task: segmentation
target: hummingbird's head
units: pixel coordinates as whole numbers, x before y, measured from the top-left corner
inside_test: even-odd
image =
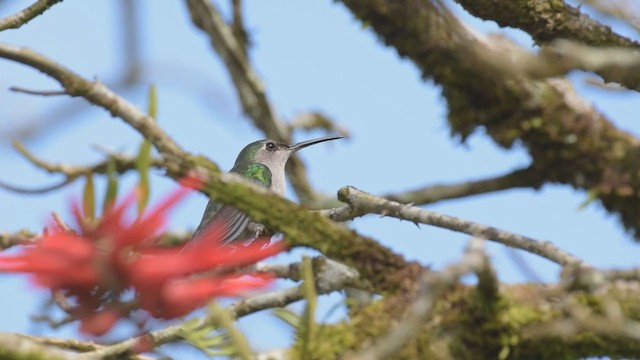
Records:
[[[342,138],[342,136],[328,136],[304,141],[293,145],[289,145],[278,141],[267,139],[257,141],[248,145],[241,151],[236,160],[236,165],[240,162],[259,163],[266,165],[271,169],[284,167],[291,154],[301,149],[318,143]]]

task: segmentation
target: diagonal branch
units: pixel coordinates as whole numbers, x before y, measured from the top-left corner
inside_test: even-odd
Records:
[[[0,20],[0,31],[8,29],[16,29],[24,25],[30,21],[34,18],[40,15],[46,11],[51,7],[62,0],[38,0],[33,4],[17,13],[4,18]]]
[[[238,43],[244,54],[245,58],[248,58],[248,50],[251,44],[248,34],[245,27],[242,13],[243,9],[243,5],[242,0],[232,0],[232,6],[233,20],[231,25],[233,33]]]
[[[62,350],[54,346],[43,344],[31,338],[12,333],[0,333],[0,356],[4,359],[8,359],[55,360],[73,360],[80,359],[80,355],[70,352]]]
[[[339,190],[339,199],[349,205],[336,209],[321,211],[336,221],[346,221],[367,214],[376,214],[444,228],[465,233],[470,235],[498,242],[511,247],[527,251],[541,256],[562,266],[580,264],[584,264],[582,260],[562,250],[550,242],[537,240],[493,227],[419,208],[380,198],[349,186]]]
[[[440,201],[465,197],[516,188],[532,188],[537,189],[543,184],[537,171],[531,168],[526,168],[513,171],[506,174],[495,177],[470,181],[457,184],[438,184],[404,192],[386,194],[381,196],[389,200],[401,203],[410,203],[418,205],[430,204]]]
[[[4,232],[6,233],[0,233],[0,251],[17,245],[26,244],[30,243],[34,241],[38,235],[30,231],[26,230],[23,230],[13,233]]]
[[[109,173],[109,168],[113,167],[113,172],[120,174],[126,173],[127,171],[136,169],[136,158],[122,154],[113,153],[109,155],[108,159],[91,165],[83,166],[58,163],[51,163],[39,158],[28,150],[22,143],[15,141],[13,144],[15,149],[26,159],[35,166],[52,174],[61,174],[65,176],[64,180],[55,184],[38,188],[25,188],[13,185],[0,181],[0,188],[10,191],[25,194],[40,194],[56,190],[72,183],[81,177],[92,174],[105,174]],[[163,164],[162,160],[154,157],[151,161],[151,166],[157,168],[161,168]]]
[[[18,142],[14,142],[14,148],[35,166],[52,174],[62,174],[69,178],[75,178],[86,175],[95,174],[106,174],[110,163],[111,163],[115,172],[122,174],[135,169],[135,165],[136,157],[115,153],[110,153],[108,159],[103,161],[98,162],[92,165],[83,166],[60,163],[51,163],[41,159],[31,152],[22,144]],[[161,168],[163,164],[162,160],[154,157],[151,161],[151,166],[157,168]]]
[[[640,15],[638,12],[637,2],[633,0],[584,0],[584,3],[602,14],[624,22],[637,31],[640,32]]]
[[[187,0],[186,2],[194,24],[209,36],[211,44],[223,61],[232,79],[243,109],[246,115],[253,120],[254,125],[265,133],[268,138],[287,143],[292,143],[291,134],[287,125],[279,120],[268,98],[261,80],[251,65],[243,50],[243,46],[233,34],[233,30],[223,19],[217,8],[209,0]],[[317,200],[317,196],[312,189],[308,180],[304,165],[298,156],[294,155],[289,159],[286,169],[292,185],[298,197],[303,204],[312,204]]]
[[[600,46],[638,47],[640,43],[615,33],[610,27],[600,23],[581,11],[579,7],[572,6],[563,1],[552,2],[544,0],[529,0],[521,1],[499,0],[455,0],[474,16],[487,20],[496,21],[500,26],[518,28],[527,32],[538,42],[544,43],[559,38],[573,39],[589,45]]]
[[[77,97],[83,97],[93,104],[102,107],[107,110],[113,115],[125,119],[127,123],[145,135],[156,147],[162,154],[172,154],[176,156],[183,156],[187,153],[179,146],[163,131],[157,125],[150,117],[128,102],[118,96],[99,81],[89,81],[38,53],[26,48],[22,48],[5,44],[0,44],[0,57],[11,60],[33,67],[58,80],[70,96]]]

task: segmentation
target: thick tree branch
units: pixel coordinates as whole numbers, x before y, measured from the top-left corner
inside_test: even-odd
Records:
[[[625,319],[621,324],[633,324],[640,319],[640,311],[637,305],[640,289],[637,284],[613,282],[591,294],[580,291],[570,292],[555,284],[501,284],[495,301],[486,305],[479,296],[480,289],[475,286],[456,284],[438,296],[427,318],[421,324],[419,334],[396,352],[393,358],[434,360],[447,359],[573,359],[593,357],[635,358],[640,350],[640,342],[625,336],[611,335],[583,327],[572,333],[567,332],[564,337],[556,336],[534,337],[533,331],[546,324],[557,324],[563,321],[576,321],[576,312],[568,312],[566,303],[580,304],[586,308],[588,314],[606,314],[589,319],[604,320],[604,316],[613,320]],[[339,358],[343,354],[364,349],[372,344],[372,339],[383,339],[396,324],[402,324],[404,314],[417,298],[417,294],[411,292],[391,295],[373,303],[350,317],[349,321],[344,321],[334,325],[325,325],[325,331],[318,337],[317,342],[333,344],[320,353],[315,359]],[[604,309],[609,301],[619,304],[620,313],[614,316],[613,312]],[[601,323],[603,328],[612,328],[615,324]]]
[[[4,18],[0,20],[0,31],[8,29],[16,29],[24,25],[30,21],[34,18],[40,15],[46,11],[51,7],[62,0],[38,0],[33,4],[28,7],[17,13]]]
[[[239,45],[243,52],[244,56],[248,59],[248,50],[251,44],[248,33],[245,27],[243,17],[243,4],[241,0],[232,0],[232,8],[233,18],[231,26],[232,27],[232,31]]]
[[[508,26],[521,29],[529,33],[541,45],[557,39],[566,39],[575,40],[588,45],[607,48],[616,47],[624,47],[636,50],[640,49],[640,43],[617,34],[608,26],[603,25],[592,19],[577,8],[571,6],[562,1],[552,2],[545,0],[534,0],[516,1],[502,0],[498,1],[484,0],[480,1],[472,0],[455,0],[472,14],[486,20],[492,20],[503,26]],[[577,66],[578,68],[595,72],[602,76],[605,81],[619,83],[630,89],[640,90],[640,76],[637,76],[637,71],[621,71],[618,65],[612,65],[593,68],[586,66]],[[574,54],[575,58],[580,60],[584,55],[584,50],[582,56]]]
[[[636,205],[640,191],[640,175],[637,171],[640,166],[640,141],[629,133],[617,129],[608,119],[575,93],[568,81],[557,79],[536,82],[503,69],[517,45],[513,44],[506,46],[507,40],[495,41],[472,32],[457,20],[439,0],[402,0],[391,2],[384,0],[341,0],[353,13],[381,36],[385,43],[396,48],[401,56],[411,59],[422,71],[425,78],[431,78],[443,87],[443,92],[449,104],[449,121],[453,132],[465,138],[479,127],[484,127],[495,142],[504,147],[510,147],[519,142],[528,150],[533,160],[532,166],[537,169],[544,182],[557,182],[595,193],[605,208],[620,217],[624,226],[640,237],[640,208]],[[496,64],[494,60],[500,56],[504,60]]]
[[[483,19],[496,21],[500,26],[518,28],[527,32],[537,41],[542,43],[561,38],[576,40],[589,45],[601,46],[638,47],[639,43],[615,33],[610,27],[602,24],[593,19],[576,7],[570,5],[563,1],[533,0],[516,1],[504,0],[454,0],[473,15]]]

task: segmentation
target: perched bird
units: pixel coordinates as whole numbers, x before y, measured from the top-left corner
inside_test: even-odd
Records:
[[[238,174],[282,196],[286,188],[285,173],[285,166],[290,156],[297,151],[306,147],[323,142],[342,138],[342,136],[328,136],[300,142],[294,145],[289,145],[269,139],[260,140],[249,144],[240,152],[230,172]],[[221,243],[226,244],[236,241],[252,240],[256,234],[247,228],[251,220],[247,215],[232,206],[219,203],[210,200],[205,209],[201,222],[193,234],[193,238],[208,228],[211,223],[221,224],[225,227],[224,236]]]

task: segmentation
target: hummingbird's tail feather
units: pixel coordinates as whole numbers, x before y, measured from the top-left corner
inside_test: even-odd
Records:
[[[211,227],[220,227],[224,234],[220,242],[220,246],[225,245],[235,241],[246,240],[243,235],[251,219],[244,213],[232,206],[226,205],[220,205],[210,201],[206,208],[201,222],[194,232],[191,241],[198,241],[198,237],[204,233]]]

